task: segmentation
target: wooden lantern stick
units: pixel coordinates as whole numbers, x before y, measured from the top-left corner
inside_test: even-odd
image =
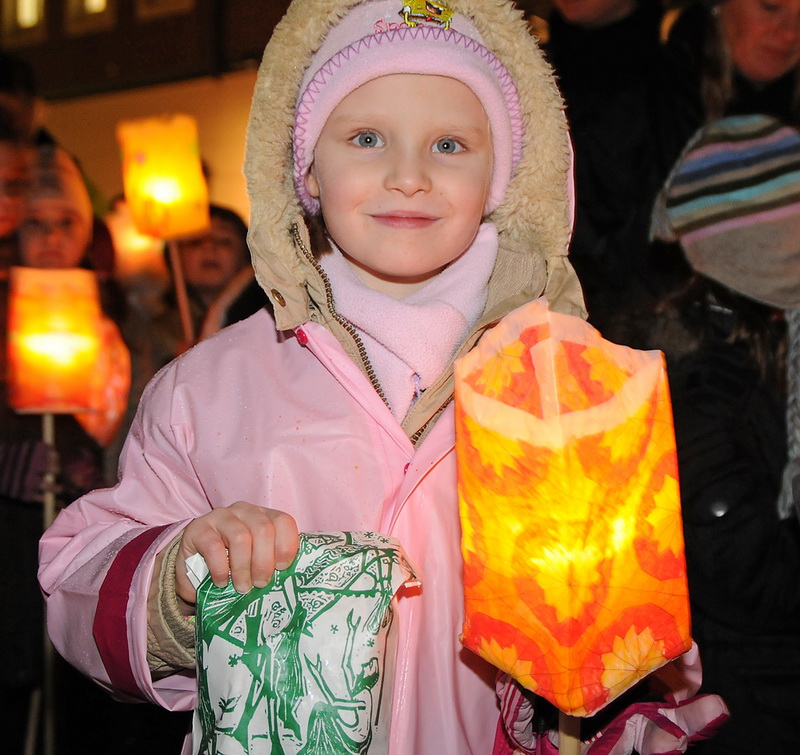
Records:
[[[43,641],[43,668],[42,697],[36,701],[41,704],[43,727],[43,742],[41,750],[46,755],[53,755],[56,749],[55,704],[55,652],[45,626]],[[54,467],[55,441],[55,419],[53,413],[43,413],[42,418],[42,438],[48,449],[48,464],[43,484],[43,525],[46,530],[55,519],[57,506],[56,495],[56,471]],[[32,751],[35,736],[27,739]],[[26,755],[29,751],[26,745]]]
[[[559,755],[580,755],[580,749],[581,741],[580,737],[581,719],[559,711]]]
[[[168,250],[177,299],[186,346],[187,348],[192,346],[195,341],[195,334],[190,312],[188,297],[181,261],[176,240],[168,240]]]

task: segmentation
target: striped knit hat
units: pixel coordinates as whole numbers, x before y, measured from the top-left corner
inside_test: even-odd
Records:
[[[694,270],[754,300],[783,309],[800,307],[800,132],[771,117],[760,115],[731,116],[707,125],[694,135],[670,174],[656,202],[650,237],[667,241],[679,241],[687,259]]]
[[[516,87],[508,71],[494,54],[484,46],[482,37],[469,18],[446,7],[446,2],[438,0],[426,3],[424,12],[415,12],[410,4],[401,0],[365,0],[352,8],[330,31],[312,59],[300,86],[293,137],[295,188],[304,208],[314,214],[319,212],[319,202],[308,194],[305,182],[317,140],[330,114],[346,96],[368,81],[391,74],[417,74],[445,76],[459,80],[471,89],[481,102],[489,118],[493,145],[493,171],[486,211],[491,212],[503,201],[506,188],[520,160],[524,126]]]

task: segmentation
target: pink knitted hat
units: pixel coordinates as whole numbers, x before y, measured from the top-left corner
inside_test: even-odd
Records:
[[[390,74],[422,74],[446,76],[460,81],[470,88],[480,100],[489,118],[493,143],[493,172],[487,208],[489,213],[500,204],[521,156],[523,126],[517,90],[509,73],[492,52],[485,47],[478,31],[467,18],[448,9],[443,2],[427,2],[431,15],[414,14],[410,3],[399,0],[367,0],[350,10],[329,32],[320,48],[313,56],[303,79],[297,104],[293,139],[295,188],[306,211],[319,213],[319,202],[308,194],[305,183],[316,143],[329,116],[342,99],[368,81]]]

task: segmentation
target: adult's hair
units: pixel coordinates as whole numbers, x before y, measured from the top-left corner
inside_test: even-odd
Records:
[[[245,244],[247,236],[248,228],[246,223],[238,213],[229,208],[215,204],[210,204],[209,209],[210,217],[226,222],[232,226]]]
[[[33,100],[37,95],[37,87],[32,67],[25,61],[0,49],[0,92],[8,93],[27,100]]]
[[[679,332],[691,338],[680,343],[671,344],[679,353],[701,348],[723,335],[728,344],[742,344],[747,350],[762,380],[785,392],[786,388],[787,351],[785,322],[782,311],[739,294],[699,273],[693,273],[684,285],[664,299],[659,308],[662,313],[680,320],[682,327]]]

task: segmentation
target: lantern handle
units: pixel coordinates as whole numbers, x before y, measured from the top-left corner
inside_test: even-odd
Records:
[[[559,710],[559,745],[558,749],[559,755],[580,755],[580,749],[581,741],[580,737],[581,721],[579,717],[572,716]]]
[[[42,749],[45,755],[54,755],[56,747],[55,714],[55,653],[45,624],[42,649],[43,655],[42,686],[37,702],[41,707],[42,721]],[[55,418],[53,413],[42,413],[42,439],[48,448],[48,467],[43,482],[43,526],[45,531],[55,519],[57,508],[56,492],[55,431]],[[26,742],[26,752],[35,750],[35,732],[29,732]]]
[[[194,329],[191,317],[185,279],[176,240],[172,239],[167,242],[169,255],[176,295],[182,326],[185,341],[187,348],[194,345],[195,339]]]

